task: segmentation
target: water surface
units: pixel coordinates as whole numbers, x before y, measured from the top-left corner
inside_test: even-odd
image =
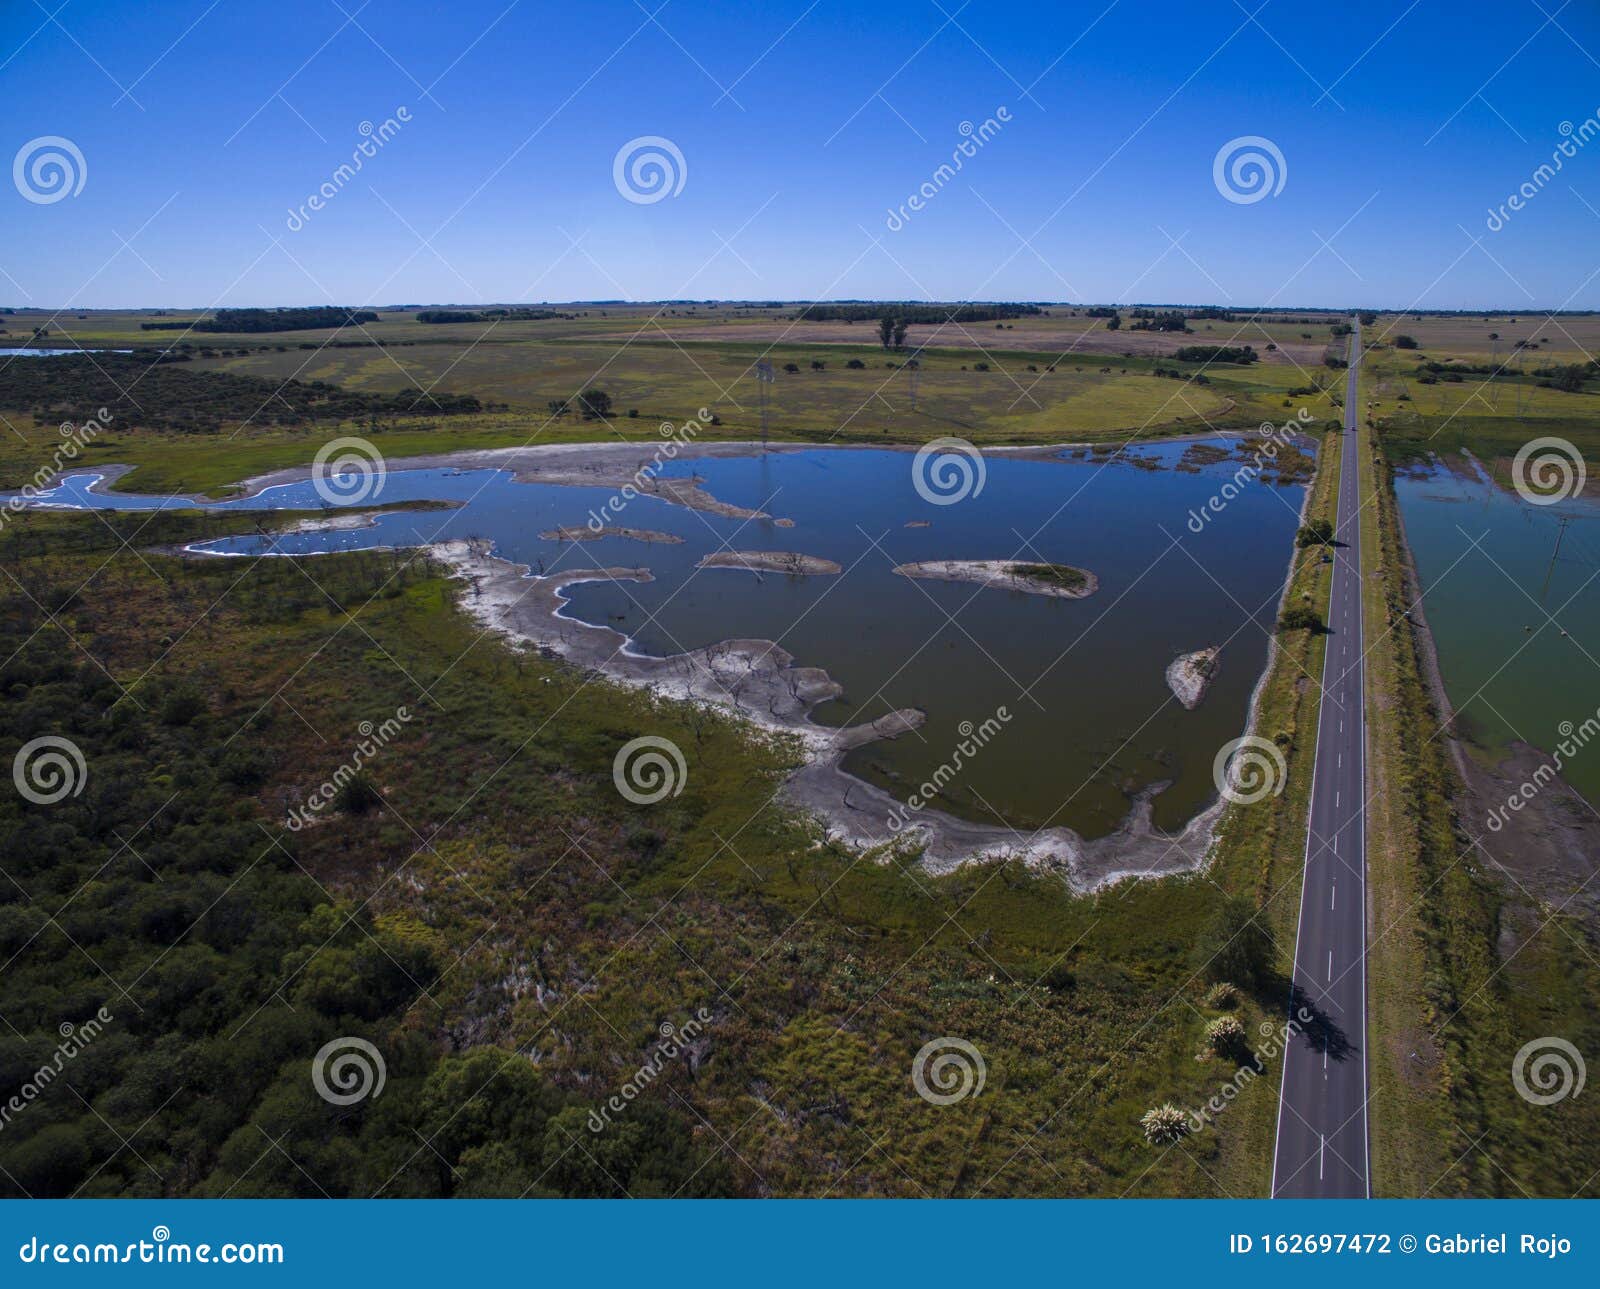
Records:
[[[1534,506],[1493,483],[1472,461],[1455,458],[1397,476],[1396,490],[1423,592],[1424,610],[1435,641],[1443,680],[1464,734],[1493,754],[1517,739],[1548,752],[1600,706],[1600,503],[1581,498],[1552,506]],[[1563,776],[1592,802],[1600,806],[1600,744],[1569,760]]]
[[[1218,748],[1244,730],[1250,693],[1261,674],[1304,489],[1252,481],[1196,534],[1187,521],[1235,475],[1237,461],[1179,467],[1184,444],[1137,448],[1127,458],[1019,459],[990,453],[984,490],[954,505],[934,505],[917,495],[909,452],[824,449],[677,462],[668,473],[699,476],[713,497],[773,516],[753,521],[718,517],[642,496],[607,522],[679,535],[682,544],[646,544],[616,536],[575,544],[540,538],[548,528],[583,524],[614,496],[611,489],[518,484],[501,471],[394,470],[367,504],[429,499],[464,502],[460,510],[384,513],[367,529],[223,539],[206,549],[231,554],[308,554],[484,536],[501,555],[542,572],[593,567],[649,567],[655,581],[584,584],[570,588],[570,615],[627,633],[636,650],[665,656],[739,636],[775,639],[803,665],[823,666],[844,687],[845,697],[814,710],[820,724],[852,724],[909,706],[928,714],[921,731],[852,752],[847,768],[903,798],[947,762],[966,731],[1005,710],[1003,728],[945,789],[939,804],[958,815],[1025,829],[1062,823],[1092,838],[1110,832],[1126,817],[1133,795],[1160,783],[1155,823],[1174,831],[1216,797],[1211,770]],[[1076,565],[1099,576],[1099,591],[1078,601],[895,576],[895,564],[941,558],[1032,560]],[[804,578],[694,567],[702,555],[724,549],[794,551],[835,560],[841,576]],[[1199,709],[1187,712],[1172,698],[1163,673],[1178,653],[1224,645],[1219,675]],[[81,473],[39,503],[150,508],[185,504],[181,499],[91,494]],[[301,482],[219,505],[220,509],[324,508],[310,482]]]

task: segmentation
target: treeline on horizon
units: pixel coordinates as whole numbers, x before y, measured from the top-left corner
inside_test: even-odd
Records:
[[[210,319],[152,323],[141,323],[141,329],[149,331],[174,330],[188,330],[211,333],[254,333],[341,328],[347,325],[358,325],[377,320],[378,314],[371,310],[360,310],[331,306],[314,307],[218,309]]]
[[[532,308],[497,308],[476,310],[428,309],[419,311],[416,315],[416,322],[431,324],[471,323],[513,320],[517,321],[548,320],[566,316],[553,310]]]
[[[1042,314],[1043,310],[1038,305],[997,303],[987,304],[969,304],[946,306],[897,302],[886,302],[877,304],[807,304],[793,315],[791,320],[826,321],[878,321],[886,317],[909,324],[930,324],[982,322]]]
[[[478,413],[489,407],[474,396],[412,389],[394,394],[356,392],[325,382],[282,381],[221,371],[197,371],[184,367],[188,354],[147,350],[124,354],[66,355],[0,364],[0,409],[31,412],[37,424],[89,420],[103,407],[111,412],[118,430],[137,426],[189,433],[211,433],[228,423],[299,427],[319,422],[368,421],[421,414],[443,416]]]

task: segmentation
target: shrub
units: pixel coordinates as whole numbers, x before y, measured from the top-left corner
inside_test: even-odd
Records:
[[[1324,625],[1320,616],[1314,609],[1304,605],[1295,605],[1286,609],[1281,616],[1279,622],[1279,630],[1286,632],[1306,630],[1314,634],[1323,630]]]
[[[380,803],[381,797],[376,787],[363,771],[357,771],[340,785],[334,797],[334,804],[339,811],[354,815],[364,815]]]
[[[1224,1010],[1230,1009],[1237,1004],[1239,997],[1239,991],[1234,985],[1226,981],[1218,981],[1210,989],[1205,996],[1206,1005],[1215,1009]]]
[[[1325,545],[1333,538],[1333,525],[1327,518],[1318,518],[1303,526],[1298,531],[1296,537],[1296,546],[1302,549],[1315,545]]]
[[[1190,1129],[1188,1118],[1183,1111],[1170,1103],[1165,1103],[1146,1112],[1140,1121],[1147,1142],[1154,1145],[1171,1145],[1179,1141],[1189,1133]]]
[[[1245,1050],[1247,1045],[1245,1031],[1239,1020],[1232,1016],[1224,1016],[1211,1021],[1206,1028],[1205,1034],[1207,1047],[1214,1053],[1224,1056],[1239,1054]]]
[[[1397,335],[1394,340],[1395,349],[1414,350],[1418,348],[1418,342],[1412,337],[1408,335]]]

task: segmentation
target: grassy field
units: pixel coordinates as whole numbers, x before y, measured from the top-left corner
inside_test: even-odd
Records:
[[[5,905],[0,934],[20,955],[10,975],[11,1060],[24,1064],[53,1042],[56,1021],[121,981],[125,1035],[75,1075],[87,1102],[55,1098],[0,1136],[0,1163],[31,1194],[70,1192],[137,1126],[168,1193],[316,1194],[295,1163],[351,1192],[520,1194],[529,1186],[609,1194],[606,1177],[574,1175],[556,1122],[532,1159],[511,1120],[533,1061],[542,1095],[582,1117],[647,1060],[660,1025],[706,1011],[712,1018],[695,1063],[674,1063],[648,1094],[679,1167],[628,1158],[643,1193],[694,1193],[685,1173],[724,1193],[866,1195],[1206,1195],[1260,1192],[1266,1175],[1257,1119],[1272,1094],[1264,1081],[1209,1131],[1170,1151],[1145,1144],[1138,1118],[1155,1103],[1201,1106],[1233,1071],[1205,1050],[1206,1023],[1231,1011],[1254,1035],[1277,1003],[1212,996],[1219,915],[1230,892],[1254,890],[1267,841],[1207,876],[1127,885],[1087,898],[1013,865],[974,866],[942,880],[825,845],[770,801],[788,754],[735,726],[503,647],[454,609],[455,587],[426,565],[387,553],[287,560],[182,561],[140,551],[252,520],[167,513],[158,517],[20,516],[4,528],[6,683],[32,689],[31,711],[86,743],[95,793],[49,821],[74,861],[18,871],[34,900]],[[402,1091],[366,1115],[329,1117],[303,1089],[305,1056],[289,1033],[312,1019],[377,1041]],[[374,805],[337,809],[300,831],[284,828],[286,812],[348,757],[359,726],[404,708],[412,713],[399,741],[369,763]],[[641,731],[671,737],[687,755],[687,790],[657,807],[631,807],[612,787],[613,755]],[[909,1081],[913,1053],[944,1035],[974,1043],[987,1064],[983,1095],[943,1108],[919,1099]],[[278,927],[252,877],[267,857],[300,929],[199,1005],[181,982],[220,970],[247,927]],[[405,969],[363,1002],[338,984],[368,940]],[[1291,794],[1236,813],[1235,836],[1271,837],[1251,816],[1301,809],[1310,760],[1295,754]],[[1266,718],[1294,725],[1296,705],[1300,636],[1274,678]],[[153,1193],[136,1160],[93,1172],[90,1194]],[[145,1075],[148,1045],[164,1042],[189,1073],[177,1092]],[[34,817],[8,797],[0,833],[15,839]],[[96,869],[63,927],[42,919]],[[232,846],[210,840],[224,818],[244,833]],[[476,1091],[469,1123],[454,1122],[463,1086]],[[262,1162],[261,1131],[285,1148]],[[118,847],[137,829],[138,863]]]
[[[360,392],[432,391],[469,394],[507,409],[475,416],[397,418],[374,424],[329,424],[293,429],[255,425],[247,417],[206,436],[154,432],[125,421],[89,448],[89,460],[134,463],[140,472],[121,486],[165,491],[214,490],[265,469],[307,462],[321,443],[339,433],[361,433],[388,456],[596,438],[652,439],[662,421],[683,422],[705,407],[718,419],[701,437],[750,438],[761,432],[758,360],[774,365],[769,421],[773,436],[817,442],[920,442],[954,434],[979,444],[1123,440],[1222,427],[1251,428],[1305,405],[1320,419],[1335,414],[1337,379],[1320,364],[1329,322],[1270,324],[1196,321],[1196,335],[1104,331],[1101,321],[1072,315],[1019,320],[1008,329],[912,327],[907,345],[919,347],[914,406],[906,352],[888,352],[873,343],[869,324],[789,323],[788,310],[666,311],[587,308],[551,321],[435,325],[416,322],[414,312],[382,314],[379,322],[335,332],[222,335],[139,330],[154,315],[93,313],[60,317],[38,343],[112,348],[183,343],[195,345],[188,369],[225,371],[275,380],[326,381]],[[55,442],[58,416],[37,425],[28,408],[0,406],[10,432],[0,444],[0,484],[14,484],[32,473]],[[1169,356],[1184,343],[1253,343],[1265,360],[1248,366],[1178,363]],[[547,406],[593,386],[609,393],[614,411],[604,423],[551,415]],[[11,335],[23,340],[46,316],[21,313],[6,319]],[[1275,333],[1284,332],[1282,349],[1267,351]],[[1307,328],[1315,341],[1292,348]]]

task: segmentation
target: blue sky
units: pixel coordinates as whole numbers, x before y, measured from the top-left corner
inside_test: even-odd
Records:
[[[0,188],[0,299],[15,304],[104,307],[678,298],[967,298],[1501,309],[1600,308],[1600,137],[1582,148],[1494,233],[1485,222],[1600,105],[1600,13],[1593,4],[1525,0],[1344,3],[1095,0],[1046,4],[808,0],[423,3],[345,0],[28,3],[0,8],[8,156],[47,135],[69,139],[84,159],[82,191],[48,203]],[[685,160],[682,190],[651,204],[624,200],[612,178],[618,149],[642,135],[670,139]],[[1212,179],[1219,149],[1244,135],[1270,139],[1285,160],[1282,191],[1247,204],[1225,199]],[[411,118],[296,231],[290,218],[376,127],[404,107]],[[948,182],[932,179],[964,136],[1004,108],[1010,117]],[[894,232],[887,218],[927,181],[937,191]]]

